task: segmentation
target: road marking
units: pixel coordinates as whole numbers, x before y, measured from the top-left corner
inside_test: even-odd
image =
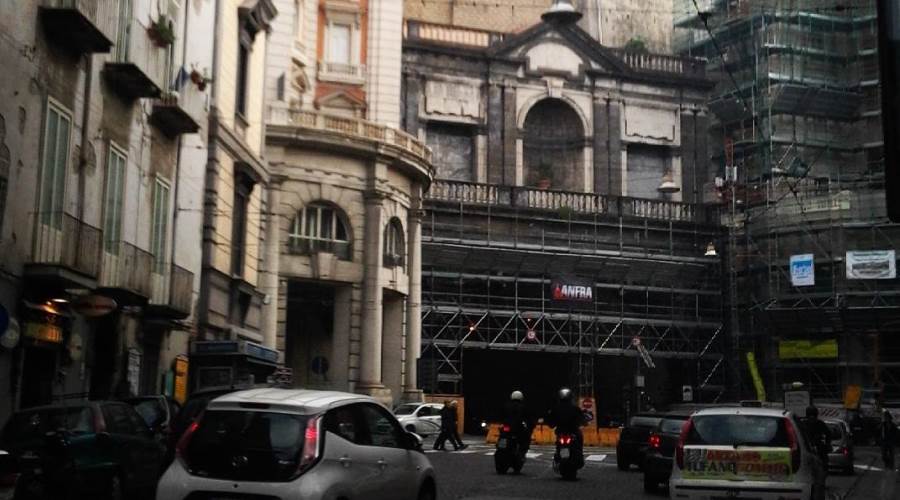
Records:
[[[870,465],[853,464],[855,465],[853,466],[858,469],[865,470],[869,470],[873,471],[882,472],[884,469]]]
[[[541,453],[529,452],[525,454],[527,458],[535,459],[541,456]]]
[[[455,451],[455,453],[462,454],[471,454],[476,453],[480,450],[470,450],[466,449],[468,450],[463,450]]]
[[[484,454],[486,456],[493,456],[494,454],[494,452],[489,452]]]
[[[606,454],[598,454],[596,455],[590,455],[585,458],[586,461],[595,462],[601,462],[605,460],[607,456]]]

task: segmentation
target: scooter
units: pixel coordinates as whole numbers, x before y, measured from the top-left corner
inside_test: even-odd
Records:
[[[577,477],[577,473],[584,465],[584,461],[583,452],[578,441],[580,438],[577,434],[559,433],[556,437],[556,450],[554,455],[553,468],[564,480],[575,480]]]
[[[509,469],[512,469],[514,473],[518,474],[523,467],[526,459],[525,455],[522,451],[525,444],[520,442],[521,440],[518,434],[514,432],[510,425],[504,423],[501,427],[494,455],[494,460],[496,472],[501,475],[506,474]]]

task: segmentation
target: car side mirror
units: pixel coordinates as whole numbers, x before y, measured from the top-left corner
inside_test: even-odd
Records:
[[[405,436],[405,448],[415,451],[421,451],[422,449],[423,441],[422,437],[415,433],[407,431],[404,436]]]

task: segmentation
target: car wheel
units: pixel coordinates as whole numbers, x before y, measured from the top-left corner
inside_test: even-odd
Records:
[[[560,473],[563,479],[569,481],[575,481],[577,478],[577,468],[570,466],[566,466],[568,467],[561,468]]]
[[[433,487],[427,484],[420,490],[416,500],[436,500],[436,494]]]
[[[658,488],[658,481],[650,475],[645,473],[643,477],[643,485],[645,493],[655,493]]]
[[[627,471],[630,467],[630,463],[622,456],[618,454],[617,453],[616,461],[618,469],[622,471]]]

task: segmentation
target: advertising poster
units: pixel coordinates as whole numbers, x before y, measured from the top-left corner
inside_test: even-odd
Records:
[[[684,452],[684,465],[683,474],[686,479],[737,480],[755,480],[784,481],[789,479],[791,475],[791,463],[790,448],[757,448],[735,449],[731,447],[708,447],[686,446]]]
[[[814,258],[814,254],[800,254],[791,256],[790,261],[790,267],[791,279],[793,286],[811,286],[815,285]]]
[[[783,340],[779,342],[779,359],[783,360],[796,359],[834,359],[838,357],[838,344],[836,339],[827,339],[823,340]]]
[[[572,304],[592,304],[594,299],[593,294],[593,283],[589,280],[568,276],[558,276],[551,279],[551,299],[555,302],[564,302]]]
[[[892,279],[896,278],[896,259],[894,250],[874,250],[872,251],[848,251],[846,254],[846,275],[847,279]]]

